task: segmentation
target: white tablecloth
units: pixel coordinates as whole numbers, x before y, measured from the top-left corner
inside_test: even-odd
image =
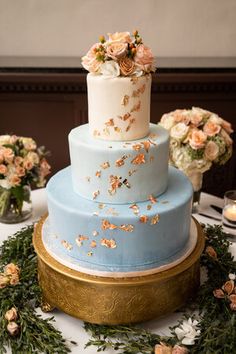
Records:
[[[56,320],[55,325],[63,334],[63,336],[69,340],[73,340],[79,344],[76,346],[71,345],[72,354],[94,354],[97,352],[95,347],[90,347],[85,350],[84,347],[85,343],[90,339],[89,335],[83,330],[83,322],[63,313],[58,310],[52,312]],[[0,243],[9,236],[13,234],[27,224],[31,224],[32,222],[37,220],[47,211],[46,196],[45,189],[41,189],[32,192],[33,214],[31,218],[25,222],[18,224],[9,225],[0,223]],[[161,319],[149,321],[142,324],[143,327],[157,333],[167,335],[169,334],[169,326],[175,325],[180,317],[180,313],[174,313]],[[202,194],[200,207],[201,211],[208,214],[217,217],[221,217],[218,213],[209,207],[210,204],[214,204],[222,207],[223,203],[222,199],[203,193]],[[219,223],[219,222],[206,218],[197,214],[193,214],[199,221],[213,225]],[[236,258],[236,243],[234,243],[229,247],[232,253]],[[118,353],[110,349],[109,351],[104,352],[108,354]],[[43,314],[44,319],[52,314]],[[38,312],[42,314],[40,309]]]

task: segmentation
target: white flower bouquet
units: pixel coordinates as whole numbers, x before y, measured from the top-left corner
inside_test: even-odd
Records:
[[[169,160],[170,164],[183,171],[190,179],[193,185],[194,191],[198,191],[201,187],[202,179],[202,174],[206,171],[210,169],[213,164],[224,164],[228,161],[232,154],[232,140],[230,135],[233,131],[231,124],[214,113],[194,106],[192,109],[178,109],[172,112],[163,115],[159,124],[170,132],[170,153]]]
[[[99,37],[100,42],[94,44],[90,49],[85,56],[82,57],[82,66],[91,73],[103,75],[107,77],[128,76],[141,76],[149,73],[155,70],[154,63],[154,58],[151,49],[145,45],[143,43],[142,39],[137,31],[134,31],[132,36],[129,32],[123,32],[109,33],[107,39],[103,36]]]

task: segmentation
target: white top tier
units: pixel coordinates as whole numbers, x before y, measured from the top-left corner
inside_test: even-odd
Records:
[[[124,141],[140,139],[148,135],[149,131],[150,113],[151,74],[139,77],[122,77],[108,78],[103,75],[98,75],[90,73],[87,76],[88,102],[88,114],[90,135],[99,139],[115,141]]]

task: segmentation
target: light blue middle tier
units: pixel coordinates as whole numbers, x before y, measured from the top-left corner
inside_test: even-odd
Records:
[[[110,141],[100,140],[90,136],[88,123],[72,130],[69,135],[69,143],[74,191],[84,198],[101,202],[118,204],[129,203],[147,200],[150,194],[159,195],[165,191],[167,187],[169,140],[169,136],[168,131],[161,127],[154,124],[150,124],[150,132],[148,136],[142,139],[127,142],[117,141]]]
[[[168,183],[168,189],[155,201],[154,199],[137,203],[135,207],[130,204],[103,204],[85,199],[74,193],[71,175],[71,169],[69,166],[52,177],[47,186],[47,191],[50,226],[50,232],[44,234],[44,244],[53,254],[57,254],[61,261],[70,259],[81,267],[92,270],[112,272],[128,272],[153,269],[174,260],[187,243],[189,238],[192,191],[192,185],[183,173],[173,167],[169,168]]]

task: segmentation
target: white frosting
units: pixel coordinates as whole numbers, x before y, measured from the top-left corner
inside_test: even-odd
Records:
[[[149,131],[150,111],[151,75],[142,76],[138,78],[124,77],[108,78],[101,75],[97,75],[89,73],[87,76],[88,100],[88,113],[90,132],[91,135],[99,139],[118,141],[123,141],[139,139],[147,136]]]

